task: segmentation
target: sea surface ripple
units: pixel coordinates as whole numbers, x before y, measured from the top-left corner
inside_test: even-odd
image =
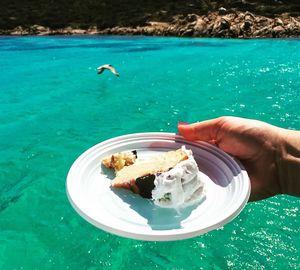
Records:
[[[221,269],[300,269],[300,239],[299,198],[282,195],[258,202],[248,204],[239,216],[224,227],[201,236],[186,240],[171,242],[145,242],[127,239],[109,234],[94,227],[77,215],[70,205],[66,196],[65,183],[67,173],[74,160],[86,149],[106,139],[129,133],[152,131],[176,132],[177,121],[193,122],[225,115],[231,115],[258,119],[286,128],[300,130],[300,39],[268,40],[187,39],[143,37],[116,37],[0,37],[0,249],[0,269]],[[98,77],[95,67],[107,63],[113,64],[121,74],[118,78],[107,72]]]

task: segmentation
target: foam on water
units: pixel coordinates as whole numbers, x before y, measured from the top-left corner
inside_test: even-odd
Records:
[[[65,194],[65,178],[70,166],[79,154],[100,141],[123,134],[148,131],[161,131],[176,132],[177,121],[192,122],[224,115],[233,115],[259,119],[287,128],[300,129],[300,40],[240,40],[116,37],[0,37],[0,44],[0,201],[0,269],[101,269],[105,267],[114,269],[299,269],[300,240],[299,199],[287,196],[279,196],[260,202],[248,204],[245,209],[234,221],[220,229],[192,239],[176,242],[161,243],[143,242],[117,237],[97,229],[80,218],[71,207]],[[103,63],[112,63],[120,73],[119,79],[107,72],[98,77],[95,68]]]

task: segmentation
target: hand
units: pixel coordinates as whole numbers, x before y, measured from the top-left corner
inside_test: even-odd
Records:
[[[286,189],[283,185],[281,177],[284,165],[281,161],[283,160],[284,139],[287,135],[285,130],[260,121],[253,120],[234,117],[222,117],[193,124],[186,124],[178,123],[179,134],[189,140],[204,141],[214,144],[226,152],[234,156],[240,160],[247,171],[251,181],[251,190],[250,201],[259,200],[283,193]],[[298,173],[300,167],[298,162],[297,167]],[[297,194],[299,190],[299,184]]]

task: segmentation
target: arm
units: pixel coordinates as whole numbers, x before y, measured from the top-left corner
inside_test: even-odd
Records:
[[[279,177],[281,188],[283,193],[295,196],[300,196],[300,132],[298,131],[287,130],[281,129],[281,146],[279,150],[278,161],[277,159],[279,173]]]

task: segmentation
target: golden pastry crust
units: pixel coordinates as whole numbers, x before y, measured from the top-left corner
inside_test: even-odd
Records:
[[[114,154],[110,156],[106,157],[102,160],[102,164],[106,167],[110,169],[114,169],[115,171],[119,171],[125,167],[131,165],[135,163],[137,156],[136,151],[132,151],[130,152],[122,152]]]

